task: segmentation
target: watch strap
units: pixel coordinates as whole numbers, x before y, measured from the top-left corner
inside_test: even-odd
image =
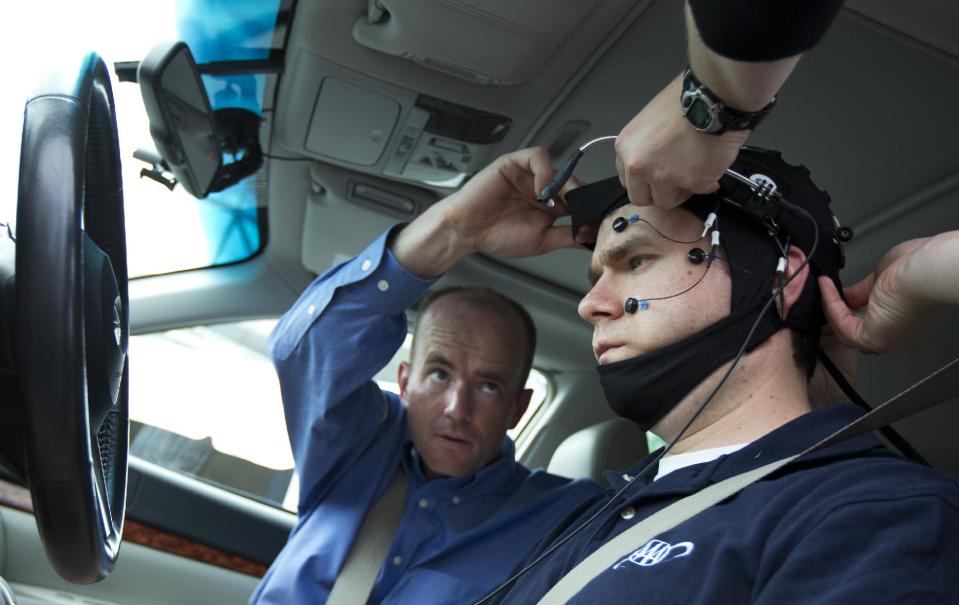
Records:
[[[710,134],[719,135],[727,131],[744,130],[754,130],[765,117],[771,112],[777,101],[775,96],[764,108],[754,112],[746,112],[729,107],[719,99],[716,94],[696,78],[690,67],[686,67],[683,77],[683,88],[681,99],[683,114],[697,130]],[[696,102],[705,103],[710,115],[710,121],[706,124],[697,124],[693,122],[689,111]]]

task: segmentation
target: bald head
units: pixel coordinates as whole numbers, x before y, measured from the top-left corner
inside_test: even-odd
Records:
[[[489,344],[496,349],[502,349],[503,357],[515,357],[517,370],[518,388],[522,388],[531,369],[536,345],[536,333],[534,324],[528,313],[520,304],[490,288],[452,287],[430,292],[417,303],[418,312],[413,327],[411,362],[415,362],[422,353],[422,333],[435,327],[450,332],[449,337],[458,339],[490,337],[494,341]],[[482,326],[471,325],[478,321]]]

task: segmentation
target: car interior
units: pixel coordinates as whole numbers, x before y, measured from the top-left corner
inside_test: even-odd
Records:
[[[466,0],[292,0],[254,1],[179,0],[125,51],[104,35],[83,38],[81,53],[53,56],[51,71],[28,71],[33,91],[7,112],[23,120],[23,138],[14,155],[19,187],[0,236],[0,576],[0,603],[208,604],[245,602],[294,527],[297,484],[266,339],[272,325],[314,278],[360,251],[393,224],[410,221],[507,151],[542,145],[558,167],[582,142],[617,133],[685,64],[684,4],[678,0],[530,0],[515,3]],[[946,1],[847,0],[823,41],[805,55],[779,94],[776,109],[748,140],[808,169],[854,237],[845,246],[844,283],[853,284],[873,270],[881,255],[899,242],[959,228],[959,156],[955,151],[954,99],[959,97],[959,5]],[[597,376],[588,326],[575,311],[587,289],[585,248],[510,260],[475,254],[452,269],[437,285],[488,285],[521,302],[531,313],[539,333],[532,378],[538,397],[512,435],[524,465],[602,482],[602,469],[624,469],[661,443],[607,409]],[[859,357],[858,391],[875,406],[955,358],[959,313],[947,311],[916,352]],[[936,469],[959,477],[959,402],[954,399],[895,424],[896,430]],[[616,175],[613,144],[602,141],[589,149],[573,173],[582,184]],[[409,352],[407,347],[376,377],[383,388],[395,388],[396,364]],[[109,16],[118,35],[137,9],[129,6]],[[54,104],[50,95],[81,101]]]

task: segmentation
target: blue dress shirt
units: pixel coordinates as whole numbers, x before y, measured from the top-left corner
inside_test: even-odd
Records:
[[[499,458],[472,475],[427,481],[411,444],[404,408],[396,395],[380,390],[371,379],[399,349],[407,333],[405,311],[432,283],[407,273],[386,248],[387,232],[357,257],[334,268],[313,282],[278,324],[269,340],[282,391],[288,429],[300,485],[297,522],[287,543],[252,596],[251,604],[324,603],[369,509],[380,498],[402,464],[409,486],[403,517],[371,595],[370,603],[472,603],[497,586],[527,553],[560,519],[587,505],[602,489],[592,481],[564,479],[541,471],[532,472],[515,461],[513,441],[504,438]]]

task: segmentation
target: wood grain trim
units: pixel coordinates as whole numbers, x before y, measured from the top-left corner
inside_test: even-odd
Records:
[[[128,518],[124,523],[123,539],[135,543],[157,550],[256,577],[262,577],[268,569],[266,565],[202,544],[178,535],[160,530]],[[33,512],[32,502],[29,490],[16,484],[0,479],[0,505],[31,513]]]

